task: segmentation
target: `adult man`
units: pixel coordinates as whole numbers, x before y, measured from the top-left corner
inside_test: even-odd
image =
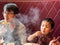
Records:
[[[0,29],[1,33],[2,36],[1,35],[0,37],[3,37],[3,38],[5,45],[7,45],[11,43],[14,43],[16,45],[20,45],[25,43],[26,41],[26,35],[27,37],[26,32],[26,28],[16,17],[19,12],[19,10],[16,4],[12,3],[9,3],[5,5],[3,9],[4,9],[3,16],[4,16],[4,20],[1,20],[0,22],[0,26],[3,28]],[[4,35],[2,35],[2,34],[3,34]]]

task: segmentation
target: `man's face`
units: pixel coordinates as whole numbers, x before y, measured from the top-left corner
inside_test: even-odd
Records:
[[[7,12],[9,11],[5,11],[3,14],[4,18],[7,22],[9,22],[13,19],[11,18],[15,18],[13,17],[15,16],[13,11]]]
[[[42,21],[41,26],[41,33],[45,35],[47,35],[50,31],[51,33],[51,24],[47,21]]]

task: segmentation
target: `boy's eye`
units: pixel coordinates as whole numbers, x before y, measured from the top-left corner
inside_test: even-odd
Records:
[[[48,28],[50,27],[46,25],[42,25],[42,27]]]
[[[46,26],[46,28],[49,28],[49,26]]]

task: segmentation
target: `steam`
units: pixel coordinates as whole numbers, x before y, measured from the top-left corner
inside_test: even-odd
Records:
[[[31,34],[31,29],[29,29],[30,24],[36,25],[37,21],[39,20],[40,12],[39,8],[36,7],[32,7],[30,8],[29,13],[26,14],[22,14],[20,13],[18,14],[17,19],[22,22],[26,27],[27,28],[27,33],[25,33],[25,36],[29,36]],[[6,39],[4,40],[6,41],[9,42],[9,41],[13,41],[13,37],[12,36],[13,31],[11,31],[11,29],[10,30],[8,29],[7,30],[9,30],[6,34],[5,36]],[[17,20],[15,20],[16,23],[17,23],[17,27],[15,30],[18,28],[19,22]],[[21,36],[24,39],[24,34],[22,34],[22,36]],[[11,24],[15,24],[14,21],[13,22],[11,22]],[[23,30],[20,30],[22,32]],[[19,38],[16,36],[16,38]],[[8,38],[6,38],[7,36]],[[14,30],[12,29],[12,30]],[[10,39],[12,39],[10,40]],[[9,41],[8,40],[9,40]]]
[[[40,15],[40,11],[38,7],[31,7],[29,11],[29,13],[25,14],[20,14],[22,13],[18,14],[17,18],[27,27],[27,31],[28,35],[30,35],[32,30],[33,29],[29,29],[29,27],[31,24],[35,26],[38,24],[39,17]]]
[[[17,18],[23,23],[23,24],[28,25],[29,21],[30,21],[28,15],[22,14],[18,14]]]
[[[38,7],[31,7],[28,14],[18,14],[18,16],[17,16],[20,21],[24,24],[28,26],[28,25],[32,23],[35,24],[37,24],[35,23],[39,20],[40,12],[40,11]]]
[[[35,24],[36,22],[37,21],[38,21],[40,13],[40,12],[39,8],[35,7],[36,8],[31,7],[29,12],[30,18],[32,23]]]

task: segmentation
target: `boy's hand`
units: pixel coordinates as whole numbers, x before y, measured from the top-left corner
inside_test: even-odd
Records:
[[[41,34],[40,30],[39,32],[38,30],[35,34],[36,36],[40,36]]]
[[[28,41],[31,41],[36,37],[41,35],[41,33],[42,32],[38,31],[28,37]]]

